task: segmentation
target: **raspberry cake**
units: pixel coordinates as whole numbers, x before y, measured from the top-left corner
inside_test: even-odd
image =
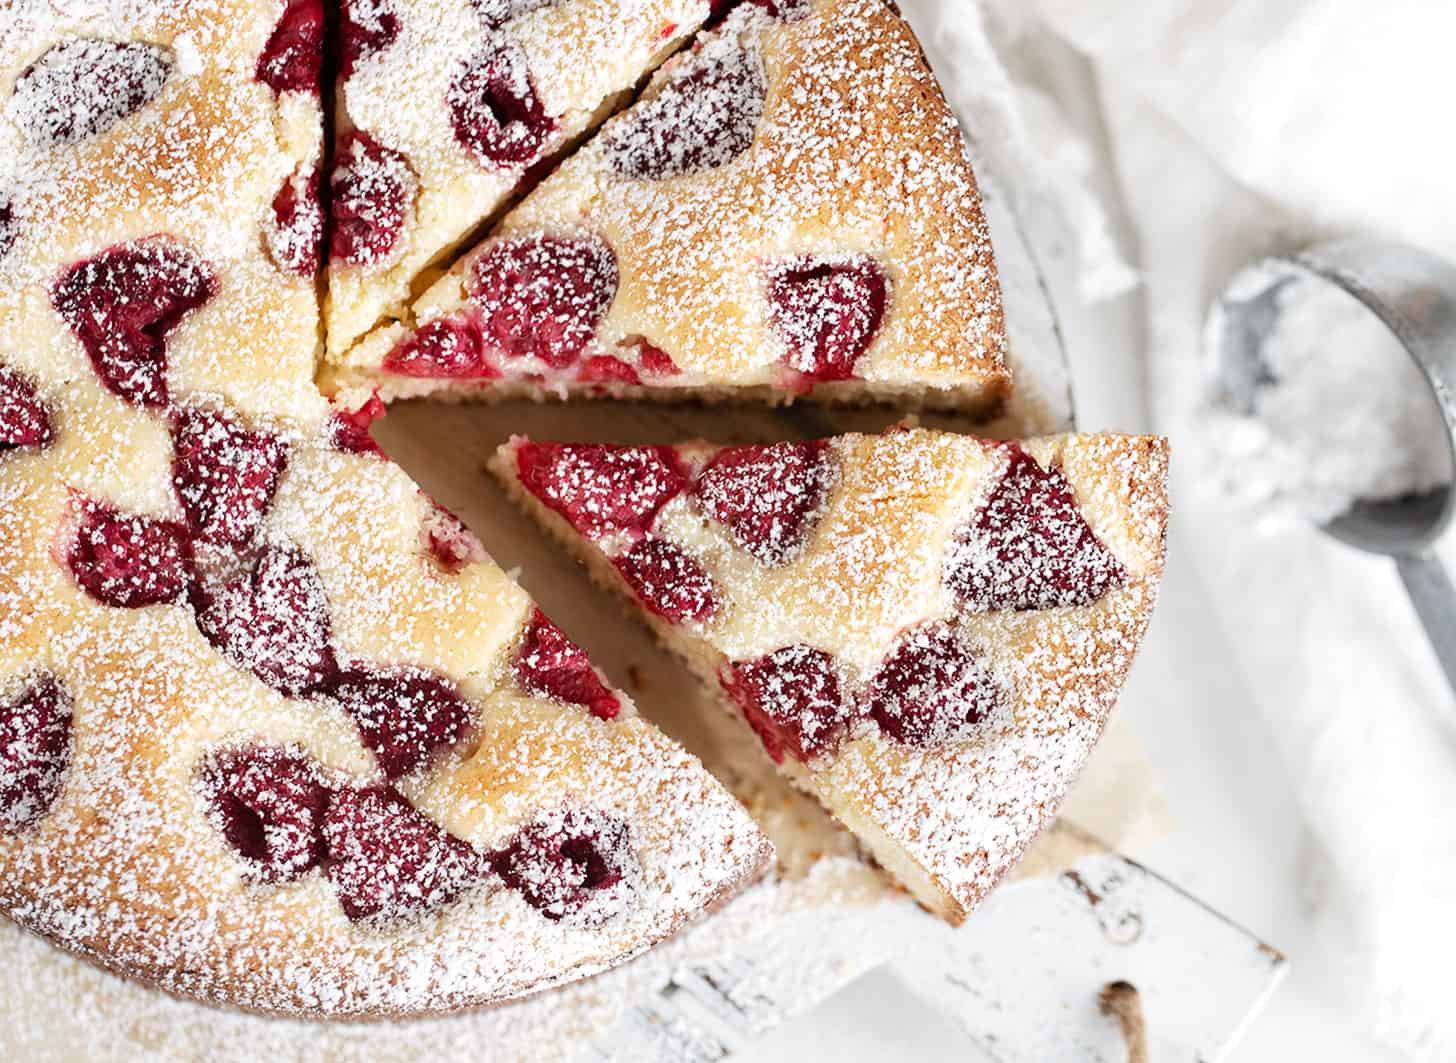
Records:
[[[356,406],[377,391],[384,399],[429,394],[448,398],[565,395],[737,398],[786,402],[800,396],[842,401],[905,399],[987,413],[1008,391],[1000,295],[988,235],[965,145],[909,26],[880,0],[780,0],[742,4],[662,67],[634,106],[612,119],[415,302],[407,319],[377,330],[345,355],[333,349],[323,385]]]
[[[310,260],[322,229],[309,177],[318,164],[323,9],[308,0],[141,0],[116,6],[23,4],[6,11],[0,42],[0,602],[0,912],[87,958],[178,993],[262,1011],[322,1016],[423,1013],[509,999],[606,968],[654,943],[752,877],[770,856],[767,843],[740,806],[690,756],[654,730],[483,552],[471,534],[374,449],[360,421],[336,417],[314,384],[319,318]]]
[[[758,446],[620,446],[511,440],[490,462],[513,496],[584,560],[596,579],[633,599],[657,634],[723,695],[790,779],[818,797],[923,904],[955,923],[966,917],[1049,819],[1103,726],[1148,620],[1163,567],[1166,447],[1159,438],[1082,434],[1003,443],[917,429],[893,429],[885,434]]]
[[[447,254],[488,218],[538,166],[580,137],[708,16],[708,0],[342,0],[339,21],[337,144],[331,176],[333,225],[330,247],[327,335],[329,350],[340,355],[377,322],[402,315],[419,273]]]

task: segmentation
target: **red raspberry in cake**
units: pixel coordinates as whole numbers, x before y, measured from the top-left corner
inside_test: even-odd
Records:
[[[759,561],[770,565],[783,563],[798,552],[820,511],[832,479],[831,456],[824,441],[725,448],[718,452],[693,485],[693,497],[706,513],[726,525],[735,540]]]
[[[386,407],[377,394],[373,394],[365,403],[355,410],[336,412],[331,419],[328,431],[329,442],[336,449],[346,453],[384,457],[383,453],[370,433],[370,425],[386,413]]]
[[[555,119],[547,115],[535,89],[525,54],[515,45],[496,43],[476,55],[456,76],[447,90],[447,103],[456,140],[483,166],[514,168],[536,159],[545,141],[558,127]]]
[[[870,345],[881,324],[887,300],[887,280],[877,262],[864,255],[846,259],[817,256],[802,256],[779,263],[770,270],[768,282],[769,319],[786,345],[785,365],[814,382],[852,379],[856,363]]]
[[[522,484],[549,507],[562,515],[579,533],[594,537],[617,531],[644,532],[650,528],[660,508],[687,487],[687,475],[676,453],[668,446],[623,447],[596,444],[524,443],[517,449],[516,460]]]
[[[17,227],[14,217],[13,205],[6,199],[0,199],[0,259],[4,257],[12,248],[17,237]]]
[[[331,210],[333,230],[330,242],[330,257],[333,262],[355,265],[375,265],[390,256],[399,240],[418,187],[417,179],[403,154],[385,146],[363,131],[355,130],[345,136],[338,147],[331,183]]]
[[[794,19],[809,11],[809,0],[745,0],[755,6],[759,7],[774,18]],[[717,19],[744,0],[710,0],[710,19]]]
[[[662,377],[676,375],[681,371],[671,356],[645,339],[637,338],[636,344],[639,365],[642,373],[650,377]]]
[[[832,657],[824,651],[804,645],[790,645],[758,658],[726,665],[719,679],[775,761],[781,762],[786,751],[802,763],[834,748],[843,736],[850,719],[850,710],[842,693],[840,677]]]
[[[955,538],[945,561],[944,582],[957,598],[975,610],[1024,610],[1088,605],[1126,582],[1126,571],[1097,538],[1085,520],[1065,476],[1059,469],[1044,469],[1016,443],[1006,443],[1010,464],[977,514]]]
[[[890,652],[868,685],[868,712],[883,731],[898,741],[919,746],[947,741],[984,718],[999,702],[1000,691],[987,666],[953,628],[941,622],[933,622],[910,631]]]
[[[167,48],[140,42],[123,42],[74,37],[52,46],[23,72],[15,83],[8,111],[32,144],[41,149],[73,144],[104,132],[158,97],[173,68],[173,55]]]
[[[321,863],[324,853],[322,830],[330,795],[314,764],[301,754],[270,747],[254,747],[222,752],[208,759],[201,773],[202,790],[214,824],[234,850],[248,862],[252,874],[263,881],[282,882],[297,879]]]
[[[613,356],[602,355],[589,358],[582,363],[577,373],[577,380],[586,383],[622,383],[635,385],[641,382],[637,371],[629,364]]]
[[[19,372],[0,365],[0,454],[12,447],[41,447],[54,440],[54,430],[48,409],[31,382]]]
[[[399,26],[398,16],[390,0],[342,0],[340,8],[340,77],[343,82],[351,77],[357,64],[392,44],[398,36]]]
[[[773,17],[788,20],[796,19],[807,13],[810,9],[810,0],[752,0],[759,6],[763,8]]]
[[[666,84],[654,99],[641,103],[610,125],[604,135],[608,162],[619,175],[638,180],[659,180],[722,167],[749,150],[763,109],[767,84],[759,56],[726,43],[726,39],[712,43],[727,45],[688,57],[681,74]]]
[[[637,335],[632,343],[638,353],[638,364],[644,374],[650,377],[676,377],[681,370],[668,352]]]
[[[272,222],[264,228],[265,245],[271,260],[279,270],[305,277],[313,277],[319,267],[324,228],[323,212],[319,197],[322,170],[317,166],[308,167],[305,163],[282,183],[271,205]]]
[[[194,602],[199,630],[216,648],[271,687],[288,696],[302,696],[321,688],[338,671],[330,642],[331,627],[325,590],[310,559],[297,548],[270,546],[261,553],[247,574],[215,588],[204,587],[196,593]]]
[[[514,675],[518,683],[529,692],[585,707],[595,716],[602,719],[614,719],[620,712],[620,701],[601,681],[583,650],[574,643],[537,608],[528,625],[513,664]]]
[[[335,791],[324,819],[323,832],[327,854],[327,874],[349,919],[396,919],[423,914],[447,905],[490,874],[490,859],[465,842],[453,836],[411,806],[398,792],[386,786]]]
[[[110,607],[133,608],[178,601],[191,583],[191,545],[186,530],[178,523],[119,512],[101,503],[86,500],[81,503],[78,523],[65,559],[77,583],[94,599]]]
[[[406,667],[386,670],[355,667],[340,673],[327,690],[356,722],[365,745],[372,749],[381,769],[390,780],[404,775],[425,763],[437,749],[453,744],[464,735],[476,717],[475,709],[449,680],[421,669]]]
[[[0,831],[11,832],[20,830],[38,821],[49,811],[58,795],[70,757],[70,739],[72,708],[70,697],[54,676],[43,673],[27,677],[11,697],[0,696]]]
[[[615,566],[640,600],[649,610],[674,622],[705,621],[711,618],[717,609],[716,589],[710,576],[697,561],[672,542],[648,535],[636,543],[624,554],[614,560]]]
[[[422,529],[426,548],[430,555],[447,573],[457,573],[469,565],[487,560],[487,556],[481,542],[458,517],[431,499],[431,504]]]
[[[486,358],[480,330],[466,315],[450,315],[437,318],[407,336],[386,355],[382,364],[387,372],[409,377],[491,379],[501,377],[501,371]]]
[[[84,347],[99,378],[108,390],[129,403],[149,407],[164,406],[167,401],[167,337],[188,313],[206,303],[217,291],[217,281],[212,269],[187,248],[165,237],[153,237],[116,247],[69,267],[52,291],[52,304]]]
[[[628,826],[618,815],[599,809],[567,809],[546,816],[522,829],[506,847],[492,855],[493,868],[508,887],[519,892],[524,900],[549,920],[592,926],[606,922],[629,898],[637,862],[631,847]]]
[[[619,277],[615,254],[604,241],[596,237],[535,236],[499,240],[474,261],[467,282],[467,298],[480,315],[481,329],[488,343],[507,358],[535,358],[558,370],[574,364],[594,336],[596,328],[609,309],[617,291]]]
[[[244,544],[253,538],[271,502],[287,458],[285,445],[274,435],[246,429],[231,416],[196,407],[179,411],[173,419],[173,484],[193,535],[213,544]]]
[[[258,58],[255,75],[258,80],[278,92],[305,91],[317,94],[320,90],[320,74],[323,56],[324,14],[322,0],[288,0],[284,11]]]
[[[497,28],[510,19],[546,7],[554,6],[562,0],[471,0],[471,5],[484,25],[490,28]]]

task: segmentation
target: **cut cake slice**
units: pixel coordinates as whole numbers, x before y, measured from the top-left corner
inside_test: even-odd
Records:
[[[954,923],[964,918],[1051,818],[1102,728],[1149,619],[1162,569],[1166,515],[1166,445],[1158,438],[1102,434],[998,442],[918,429],[894,429],[884,434],[761,446],[626,447],[511,440],[490,462],[513,495],[583,560],[598,580],[631,598],[658,635],[724,696],[792,780],[819,798],[922,903]]]

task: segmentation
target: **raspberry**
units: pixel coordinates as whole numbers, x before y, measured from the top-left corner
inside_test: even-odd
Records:
[[[493,379],[501,376],[501,372],[486,359],[479,329],[467,315],[451,315],[437,318],[405,337],[385,356],[382,365],[386,371],[407,377]]]
[[[487,28],[496,29],[512,18],[545,7],[554,6],[562,0],[471,0],[471,4],[481,21]]]
[[[476,710],[448,680],[418,668],[399,668],[385,672],[358,667],[342,672],[327,689],[356,722],[366,746],[373,750],[382,771],[390,780],[405,775],[427,761],[436,750],[460,740],[476,717]]]
[[[519,892],[525,901],[551,921],[567,919],[574,924],[592,926],[602,924],[629,895],[637,860],[632,851],[627,823],[611,812],[592,809],[569,809],[545,816],[520,830],[507,846],[492,855],[492,867],[508,887]]]
[[[340,14],[340,30],[341,46],[340,75],[341,81],[348,81],[358,63],[389,46],[397,39],[399,28],[398,16],[389,0],[342,0]]]
[[[104,132],[157,98],[173,69],[173,55],[167,48],[140,42],[121,42],[74,37],[52,46],[22,73],[15,83],[8,113],[14,116],[29,142],[42,149],[74,144]]]
[[[1125,583],[1127,572],[1097,538],[1081,513],[1069,483],[1060,469],[1044,469],[1016,443],[1004,443],[1009,455],[1008,467],[977,514],[954,538],[945,563],[944,584],[960,601],[976,611],[1004,609],[1021,610],[1084,606]]]
[[[247,861],[254,876],[269,883],[295,880],[320,864],[324,855],[322,827],[330,796],[314,765],[301,754],[264,746],[223,752],[208,759],[203,768],[201,782],[213,822],[235,851]]]
[[[457,573],[470,564],[486,560],[487,556],[480,541],[461,520],[448,510],[431,500],[431,507],[425,518],[423,532],[428,552],[447,573]]]
[[[601,681],[583,650],[575,644],[537,608],[533,613],[514,661],[513,670],[517,682],[529,692],[585,707],[595,716],[602,719],[615,719],[621,708],[619,700]]]
[[[17,238],[17,226],[14,217],[14,211],[11,202],[7,199],[0,199],[0,259],[4,257],[12,248]]]
[[[839,743],[850,721],[850,710],[841,691],[840,677],[830,654],[806,645],[789,645],[764,656],[726,666],[719,679],[775,761],[781,762],[786,751],[802,763],[833,749]]]
[[[853,378],[856,363],[869,347],[883,319],[889,288],[883,271],[874,260],[864,255],[845,259],[802,256],[779,263],[769,271],[768,289],[771,322],[787,346],[785,365],[812,381],[833,381]]]
[[[423,914],[444,906],[489,875],[490,858],[436,825],[390,787],[338,790],[331,800],[322,826],[327,855],[327,874],[349,919],[396,919]]]
[[[52,304],[81,342],[105,388],[125,401],[149,408],[167,404],[167,336],[187,314],[206,303],[217,292],[217,281],[212,269],[187,248],[164,237],[155,237],[112,248],[68,268],[52,291]]]
[[[0,700],[0,831],[18,831],[38,821],[49,811],[58,795],[70,757],[72,706],[70,696],[53,675],[42,673],[27,677],[13,697]]]
[[[489,344],[507,358],[536,358],[555,369],[573,365],[594,336],[596,328],[609,309],[617,291],[619,277],[615,254],[604,241],[596,237],[578,238],[535,236],[499,240],[474,261],[467,283],[467,296],[480,315],[481,329]]]
[[[673,449],[659,446],[627,447],[597,444],[525,443],[519,445],[515,455],[520,480],[541,502],[562,515],[579,533],[594,537],[617,531],[643,532],[650,528],[659,510],[687,486],[687,475]]]
[[[79,524],[67,554],[67,563],[76,581],[91,597],[104,604],[127,609],[177,601],[191,584],[191,546],[186,530],[178,523],[122,513],[88,499],[82,503]]]
[[[261,553],[248,574],[215,590],[200,589],[195,600],[198,628],[213,646],[271,687],[288,696],[303,696],[319,689],[338,671],[330,642],[330,620],[324,588],[310,560],[297,548],[274,546]]]
[[[383,261],[393,252],[403,231],[408,211],[417,191],[418,182],[404,155],[379,143],[367,133],[356,130],[345,135],[338,147],[331,183],[331,210],[333,229],[330,244],[330,261],[352,265],[372,265]]]
[[[869,684],[868,712],[884,732],[901,743],[927,745],[947,741],[983,719],[996,705],[1001,695],[987,667],[949,625],[934,621],[909,632],[888,655]]]
[[[817,516],[832,479],[831,457],[824,441],[731,447],[720,450],[700,475],[693,488],[693,496],[706,513],[726,525],[736,541],[759,561],[771,565],[786,561],[800,550]]]
[[[386,408],[377,393],[371,395],[368,401],[354,411],[337,411],[331,420],[329,431],[329,441],[334,448],[346,453],[384,457],[383,453],[370,433],[370,425],[386,413]]]
[[[474,56],[456,76],[447,90],[446,100],[456,140],[483,166],[510,168],[525,165],[537,157],[545,141],[557,128],[557,121],[546,114],[534,86],[525,54],[517,46],[496,42]]]
[[[639,363],[642,373],[654,377],[673,376],[681,372],[671,356],[648,341],[639,338],[637,344]]]
[[[633,108],[609,126],[604,136],[607,161],[618,174],[637,180],[659,180],[722,167],[750,149],[764,105],[767,84],[759,56],[737,49],[712,54],[700,53],[689,57],[680,76],[668,81],[656,97]]]
[[[307,91],[317,95],[320,91],[320,75],[323,57],[324,16],[322,0],[288,0],[285,9],[259,57],[255,73],[256,79],[278,92]]]
[[[717,609],[716,589],[711,578],[698,562],[673,543],[649,535],[640,540],[625,554],[615,559],[614,564],[642,603],[651,611],[674,622],[707,621]]]
[[[629,364],[613,356],[603,355],[591,357],[581,364],[577,373],[577,380],[586,383],[606,383],[615,382],[633,385],[640,384],[640,378],[636,370]]]
[[[199,408],[180,410],[173,419],[173,486],[194,536],[209,543],[239,545],[250,541],[259,527],[277,488],[287,457],[285,445],[272,434],[248,430],[230,416]]]
[[[54,430],[48,409],[29,380],[17,371],[0,365],[0,454],[12,447],[45,446],[54,440]]]
[[[271,260],[279,270],[305,277],[314,277],[319,267],[324,228],[324,218],[319,196],[322,170],[317,166],[312,167],[300,166],[280,187],[271,204],[273,223],[264,230],[265,246]]]
[[[810,11],[810,0],[747,0],[745,1],[765,11],[769,17],[787,21],[797,19]],[[710,0],[709,25],[715,25],[730,10],[744,0]]]

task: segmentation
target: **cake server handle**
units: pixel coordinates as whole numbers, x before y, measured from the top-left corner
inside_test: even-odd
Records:
[[[1456,691],[1456,591],[1443,564],[1431,553],[1397,556],[1396,563],[1400,576],[1433,650],[1452,688]]]

